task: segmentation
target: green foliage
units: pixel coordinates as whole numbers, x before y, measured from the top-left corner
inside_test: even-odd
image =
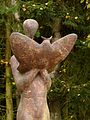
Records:
[[[51,2],[40,4],[42,3],[36,3],[32,1],[24,2],[22,0],[20,6],[21,4],[21,16],[23,19],[28,18],[34,18],[41,22],[42,23],[47,24],[47,21],[49,24],[50,20],[51,19],[54,17],[54,10],[53,6],[54,6],[53,2],[49,1]],[[22,17],[26,16],[25,17],[25,18]]]
[[[1,15],[6,14],[14,13],[17,12],[18,8],[18,5],[14,5],[10,7],[10,8],[4,5],[3,4],[0,8],[0,13]]]
[[[76,1],[78,2],[70,0],[70,3],[68,0],[65,2],[60,1],[54,2],[51,0],[47,2],[41,2],[43,3],[31,1],[26,0],[28,1],[21,1],[20,4],[21,18],[23,21],[27,18],[32,18],[36,19],[39,23],[41,29],[44,25],[45,26],[51,27],[52,30],[52,26],[54,19],[58,17],[60,19],[61,19],[63,27],[64,26],[68,28],[66,29],[70,29],[70,32],[72,28],[77,34],[78,32],[81,36],[81,34],[86,37],[90,32],[89,13],[88,14],[89,9],[86,8],[86,5],[90,5],[84,2],[86,1]],[[73,3],[71,6],[71,2]],[[42,30],[43,29],[39,30],[42,31]]]
[[[4,104],[3,105],[3,101],[5,101],[5,95],[1,93],[0,96],[0,120],[5,120],[6,116],[6,112],[5,114],[6,111],[6,108]]]
[[[90,5],[88,1],[82,0],[63,0],[58,1],[54,0],[45,1],[47,0],[42,1],[36,0],[22,0],[18,1],[16,5],[12,5],[8,8],[5,4],[5,0],[1,0],[2,6],[1,4],[0,11],[0,118],[1,120],[5,120],[6,115],[5,112],[6,107],[5,106],[5,63],[6,65],[5,56],[5,44],[6,37],[5,39],[6,27],[5,29],[6,16],[10,15],[10,13],[13,17],[12,18],[12,31],[18,31],[23,33],[22,26],[23,21],[28,18],[32,18],[37,20],[39,23],[40,27],[35,36],[37,41],[40,40],[41,35],[43,36],[47,36],[47,37],[52,35],[53,24],[55,19],[59,18],[61,22],[61,31],[60,29],[61,36],[74,32],[77,33],[78,37],[75,47],[71,53],[67,58],[67,59],[60,64],[55,77],[52,81],[52,85],[48,95],[49,104],[53,101],[59,101],[61,108],[60,108],[63,120],[89,120],[90,118],[90,61],[90,39],[86,40],[87,37],[90,32]],[[16,89],[14,81],[12,84],[13,90],[14,114],[15,113],[16,115]],[[20,16],[20,20],[19,22],[15,20],[14,15],[18,10]]]
[[[90,49],[87,47],[83,45],[80,46],[82,47],[77,46],[74,49],[74,50],[63,63],[61,63],[56,75],[56,79],[53,80],[53,83],[51,89],[49,93],[49,97],[50,101],[55,99],[56,100],[57,97],[61,104],[60,104],[62,111],[63,119],[66,120],[83,120],[81,119],[89,120],[90,116],[90,93],[90,61]],[[67,106],[68,112],[66,117],[64,114],[64,113]],[[54,99],[52,99],[53,97]]]

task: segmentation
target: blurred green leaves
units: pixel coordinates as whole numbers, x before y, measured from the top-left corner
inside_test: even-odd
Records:
[[[1,15],[6,14],[13,13],[17,12],[18,8],[18,5],[14,5],[10,7],[10,8],[4,5],[0,7],[0,13]]]

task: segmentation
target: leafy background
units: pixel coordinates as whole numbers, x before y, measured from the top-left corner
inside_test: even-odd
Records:
[[[58,69],[55,71],[55,75],[52,79],[52,84],[51,88],[48,93],[48,103],[50,110],[51,116],[51,120],[90,120],[90,61],[90,7],[90,1],[88,0],[33,0],[18,0],[14,3],[13,4],[11,0],[0,0],[0,55],[0,119],[3,120],[14,120],[16,115],[18,100],[19,99],[14,81],[9,68],[10,68],[9,60],[11,55],[12,55],[9,44],[9,36],[13,31],[17,31],[23,33],[24,33],[22,26],[23,21],[26,19],[30,18],[35,19],[37,20],[39,24],[39,28],[35,36],[35,40],[40,43],[42,42],[41,36],[49,37],[52,35],[54,39],[58,33],[61,37],[67,34],[71,33],[75,33],[78,35],[78,39],[72,51],[68,57],[61,63],[58,65]],[[15,16],[16,12],[17,13],[19,17],[18,20]]]

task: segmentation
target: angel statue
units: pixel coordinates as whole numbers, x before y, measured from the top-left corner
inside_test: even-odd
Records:
[[[20,93],[21,96],[20,101],[17,112],[17,116],[16,119],[19,120],[50,120],[50,115],[47,103],[47,93],[51,85],[51,79],[49,75],[49,72],[52,71],[52,68],[57,65],[57,64],[65,59],[72,49],[74,45],[77,38],[77,35],[73,33],[73,34],[66,35],[66,36],[59,39],[51,44],[49,39],[46,39],[40,44],[33,40],[34,38],[34,36],[39,26],[37,21],[32,19],[28,19],[24,21],[23,26],[26,35],[24,35],[18,32],[13,32],[10,36],[10,43],[12,51],[14,55],[11,58],[11,66],[12,72],[17,88]]]

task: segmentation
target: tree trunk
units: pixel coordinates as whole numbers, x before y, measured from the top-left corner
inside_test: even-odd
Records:
[[[61,117],[61,109],[60,105],[59,100],[57,100],[51,103],[50,104],[50,113],[51,119],[49,120],[62,120]]]
[[[10,58],[11,54],[10,46],[9,42],[10,30],[10,26],[8,22],[6,24],[6,108],[7,120],[13,120],[13,108],[12,95],[12,90],[11,77],[11,71],[9,63]]]
[[[11,56],[11,52],[9,38],[11,31],[11,27],[10,29],[11,24],[10,23],[11,19],[11,15],[7,15],[6,22],[5,21],[6,29],[6,57],[5,55],[6,59],[6,68],[5,66],[6,72],[6,117],[7,115],[6,120],[13,120],[13,109],[12,94],[12,90],[11,75],[11,71],[9,61]],[[6,2],[6,6],[9,7],[10,7],[11,1],[12,0],[7,0]]]
[[[61,112],[60,105],[58,100],[57,100],[52,103],[50,103],[50,108],[51,120],[62,120],[61,117]],[[61,38],[60,30],[61,28],[61,22],[60,18],[55,18],[53,19],[52,30],[53,37],[52,42],[53,42],[60,38]],[[50,74],[52,78],[55,76],[56,70],[58,67],[58,66],[57,64],[53,72],[51,73]]]
[[[52,28],[53,39],[52,42],[53,42],[61,37],[60,31],[61,27],[61,22],[60,18],[54,18]]]

